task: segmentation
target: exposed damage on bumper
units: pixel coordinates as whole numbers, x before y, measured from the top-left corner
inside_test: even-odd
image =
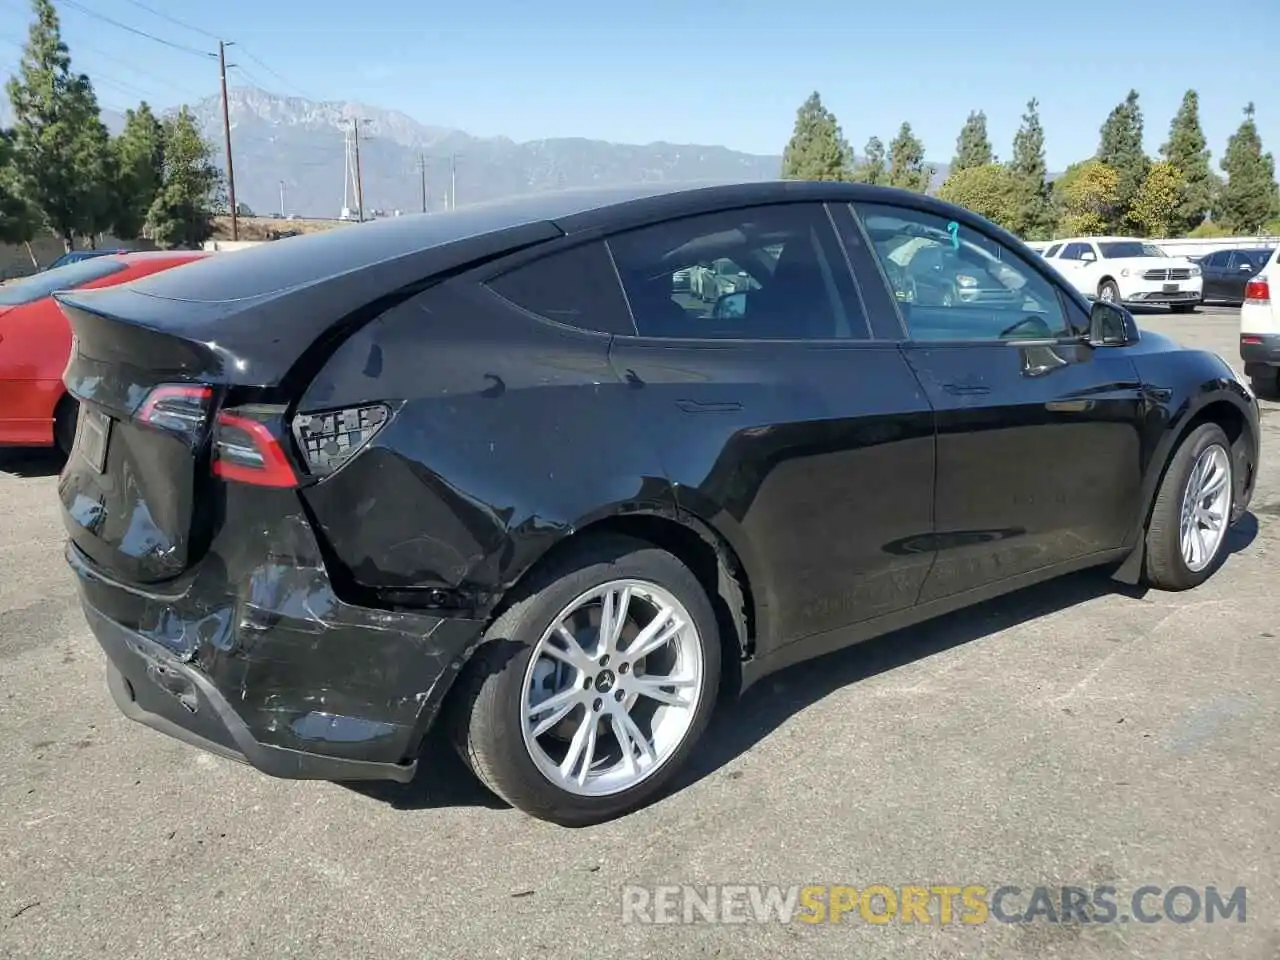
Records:
[[[109,658],[109,686],[118,706],[129,718],[216,753],[245,761],[264,772],[281,777],[336,780],[387,779],[405,782],[414,776],[417,753],[453,679],[483,631],[483,621],[410,610],[386,610],[348,604],[337,596],[308,523],[298,512],[276,520],[257,542],[228,552],[212,551],[189,577],[161,592],[119,583],[71,543],[65,554],[76,575],[88,623]]]

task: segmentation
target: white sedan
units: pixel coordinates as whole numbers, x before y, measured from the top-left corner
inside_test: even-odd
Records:
[[[1075,288],[1090,298],[1133,305],[1142,304],[1163,304],[1175,311],[1189,311],[1202,301],[1203,283],[1201,268],[1188,259],[1169,256],[1154,244],[1137,238],[1115,237],[1085,237],[1055,240],[1044,252],[1044,257]]]

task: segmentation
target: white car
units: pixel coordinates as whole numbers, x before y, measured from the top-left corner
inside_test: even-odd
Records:
[[[1118,237],[1085,237],[1055,240],[1042,255],[1075,288],[1090,298],[1131,305],[1163,304],[1178,312],[1190,311],[1202,301],[1203,281],[1201,268],[1188,259],[1170,256],[1151,242],[1136,238]]]
[[[1280,390],[1280,304],[1274,297],[1271,285],[1280,283],[1280,247],[1271,252],[1263,267],[1246,283],[1245,296],[1240,313],[1240,355],[1245,365],[1245,373],[1250,379],[1256,395],[1275,396]]]

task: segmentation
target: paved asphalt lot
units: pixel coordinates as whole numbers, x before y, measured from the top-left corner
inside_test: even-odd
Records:
[[[82,622],[61,557],[51,463],[9,455],[0,469],[0,957],[227,958],[636,957],[1224,957],[1275,960],[1280,954],[1280,635],[1275,603],[1280,545],[1280,403],[1264,409],[1264,466],[1252,512],[1234,533],[1234,553],[1214,580],[1191,594],[1123,594],[1097,573],[1075,576],[778,675],[720,718],[687,786],[655,807],[597,829],[570,831],[535,822],[487,798],[444,750],[414,785],[362,793],[334,784],[282,782],[179,744],[119,717],[103,685],[103,659]],[[1247,887],[1247,922],[1124,924],[868,925],[854,912],[841,925],[621,925],[622,884],[874,884],[1115,885],[1122,901],[1142,884]],[[1207,308],[1195,317],[1143,316],[1141,323],[1235,359],[1236,313]]]

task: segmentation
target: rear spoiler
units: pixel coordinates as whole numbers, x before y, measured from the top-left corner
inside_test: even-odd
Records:
[[[119,286],[54,293],[86,353],[97,361],[163,367],[174,378],[261,388],[291,386],[290,379],[323,361],[345,336],[373,317],[443,279],[486,261],[563,236],[563,232],[551,222],[539,221],[387,253],[385,236],[356,236],[359,226],[325,235],[326,246],[310,242],[315,236],[296,237],[245,250],[223,253]]]

